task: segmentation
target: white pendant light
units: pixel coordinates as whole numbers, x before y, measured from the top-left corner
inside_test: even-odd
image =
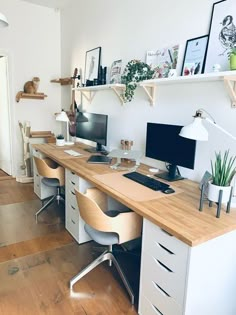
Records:
[[[5,15],[3,15],[0,11],[0,27],[5,27],[9,25],[8,22],[7,17],[6,19]]]

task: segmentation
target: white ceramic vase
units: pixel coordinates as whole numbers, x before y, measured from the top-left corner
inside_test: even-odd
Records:
[[[208,192],[208,198],[210,201],[217,202],[219,201],[219,194],[221,189],[223,191],[222,198],[222,203],[226,204],[229,201],[231,189],[231,186],[219,186],[215,185],[210,182],[209,181]]]
[[[56,145],[59,146],[64,146],[65,144],[65,140],[63,139],[56,139]]]

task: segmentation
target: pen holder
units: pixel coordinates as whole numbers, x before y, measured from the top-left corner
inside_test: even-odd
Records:
[[[121,143],[121,149],[127,151],[131,150],[131,148],[133,145],[133,141],[131,140],[123,140],[122,138]],[[124,162],[130,163],[132,160],[124,158],[122,158],[121,161]]]

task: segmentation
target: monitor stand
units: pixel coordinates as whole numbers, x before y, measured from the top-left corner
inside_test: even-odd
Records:
[[[169,168],[168,172],[158,173],[153,176],[155,176],[159,178],[161,178],[170,182],[184,179],[180,174],[179,170],[178,169],[177,165],[173,165],[171,164],[168,166]]]
[[[104,147],[100,144],[98,143],[97,142],[96,147],[88,148],[84,150],[91,153],[100,153],[106,151],[102,148]]]

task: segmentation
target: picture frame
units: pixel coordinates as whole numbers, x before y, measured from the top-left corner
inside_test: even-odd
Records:
[[[184,56],[181,73],[181,76],[195,75],[200,74],[204,72],[205,62],[207,49],[208,41],[208,35],[205,35],[198,37],[187,40],[185,50]]]
[[[90,84],[86,84],[89,82],[87,81],[93,82],[94,80],[98,80],[99,71],[101,56],[101,47],[97,47],[86,52],[85,65],[85,74],[84,83],[87,85],[92,85]]]
[[[122,67],[122,59],[118,59],[120,60],[116,60],[112,63],[110,71],[110,84],[117,84],[121,83]]]
[[[213,72],[215,68],[221,71],[226,71],[230,70],[228,55],[229,51],[232,46],[236,45],[236,32],[234,27],[236,19],[236,1],[231,1],[222,0],[213,4],[213,6],[210,24],[209,36],[209,40],[207,53],[205,67],[205,73]]]

